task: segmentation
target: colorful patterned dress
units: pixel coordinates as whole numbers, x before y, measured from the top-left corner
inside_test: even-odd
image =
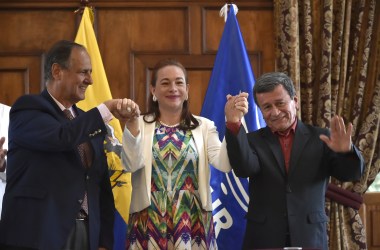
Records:
[[[167,127],[157,123],[153,143],[153,159],[151,189],[151,205],[147,208],[131,215],[128,228],[127,249],[217,249],[212,216],[212,212],[205,211],[202,208],[198,191],[198,153],[190,130],[186,132],[177,128]]]

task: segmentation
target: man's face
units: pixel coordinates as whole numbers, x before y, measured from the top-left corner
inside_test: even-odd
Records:
[[[282,85],[278,85],[273,91],[264,93],[257,93],[256,95],[257,101],[266,123],[269,128],[273,131],[277,131],[281,132],[286,130],[292,125],[295,120],[298,107],[298,100],[296,96],[292,100],[287,92]]]
[[[69,60],[69,64],[68,68],[60,67],[60,78],[57,84],[58,99],[64,106],[68,107],[73,105],[81,100],[85,99],[85,93],[88,86],[92,84],[92,79],[91,75],[92,69],[90,58],[86,50],[79,48],[73,48]]]

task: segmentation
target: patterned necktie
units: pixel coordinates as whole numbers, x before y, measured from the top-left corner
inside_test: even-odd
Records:
[[[81,161],[85,168],[89,168],[91,164],[92,159],[91,154],[92,154],[91,149],[88,143],[87,144],[86,142],[79,145],[78,146],[78,150],[81,160]],[[86,214],[87,216],[88,214],[88,209],[87,192],[85,192],[84,198],[82,204],[81,202],[81,207]],[[69,109],[66,109],[63,111],[65,115],[69,120],[73,120],[75,118],[74,117]]]

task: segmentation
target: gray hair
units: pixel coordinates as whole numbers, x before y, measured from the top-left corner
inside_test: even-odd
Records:
[[[278,85],[282,85],[284,88],[288,93],[291,99],[295,98],[296,93],[293,82],[290,77],[289,77],[285,74],[281,72],[269,72],[271,73],[266,73],[259,77],[256,81],[253,90],[253,94],[254,100],[257,105],[259,105],[257,101],[256,94],[259,93],[265,93],[273,91]]]
[[[52,79],[52,74],[51,69],[53,64],[56,63],[61,66],[61,67],[66,69],[69,68],[69,61],[71,53],[73,48],[77,48],[81,49],[86,50],[85,47],[77,43],[71,41],[65,40],[61,40],[54,44],[48,52],[46,56],[45,62],[44,65],[44,80],[47,81]]]

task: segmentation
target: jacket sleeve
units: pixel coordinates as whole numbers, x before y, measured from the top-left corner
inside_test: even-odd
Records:
[[[207,132],[206,137],[207,150],[209,163],[215,167],[217,169],[223,172],[228,172],[232,169],[229,161],[227,153],[227,149],[225,140],[224,138],[222,144],[219,139],[219,135],[217,130],[216,127],[212,121],[208,120],[204,120],[203,122],[205,122],[207,127],[206,128]]]
[[[139,134],[135,137],[131,134],[129,130],[125,127],[123,134],[122,141],[122,147],[121,156],[122,164],[125,170],[129,172],[135,172],[140,169],[144,167],[143,147],[143,143],[144,136],[143,132],[144,130],[143,125],[144,121],[139,118],[139,124],[140,130]]]
[[[257,154],[253,148],[251,148],[248,139],[248,135],[245,130],[242,125],[237,135],[231,133],[227,127],[226,129],[226,133],[225,137],[227,145],[228,158],[236,176],[245,178],[250,177],[256,174],[260,171],[260,166]]]
[[[51,104],[47,103],[43,103],[44,101],[32,96],[22,96],[12,107],[10,114],[12,127],[16,131],[10,129],[9,136],[15,143],[29,149],[54,152],[71,150],[84,141],[89,141],[94,133],[106,133],[106,127],[98,109],[94,108],[88,111],[82,113],[72,121],[65,119],[62,112],[62,115],[53,108]],[[25,133],[19,133],[19,131],[25,131]]]
[[[333,151],[324,143],[324,164],[328,167],[329,175],[341,181],[358,181],[361,177],[364,170],[364,161],[362,156],[360,152],[357,147],[352,144],[352,151],[348,153],[337,153]],[[323,128],[316,128],[318,135],[323,134],[330,137],[330,130]]]
[[[353,149],[352,152],[343,154],[344,153],[339,153],[331,152],[331,156],[329,161],[330,171],[331,176],[336,178],[341,181],[359,181],[363,173],[365,167],[363,158],[359,150],[353,145]]]

